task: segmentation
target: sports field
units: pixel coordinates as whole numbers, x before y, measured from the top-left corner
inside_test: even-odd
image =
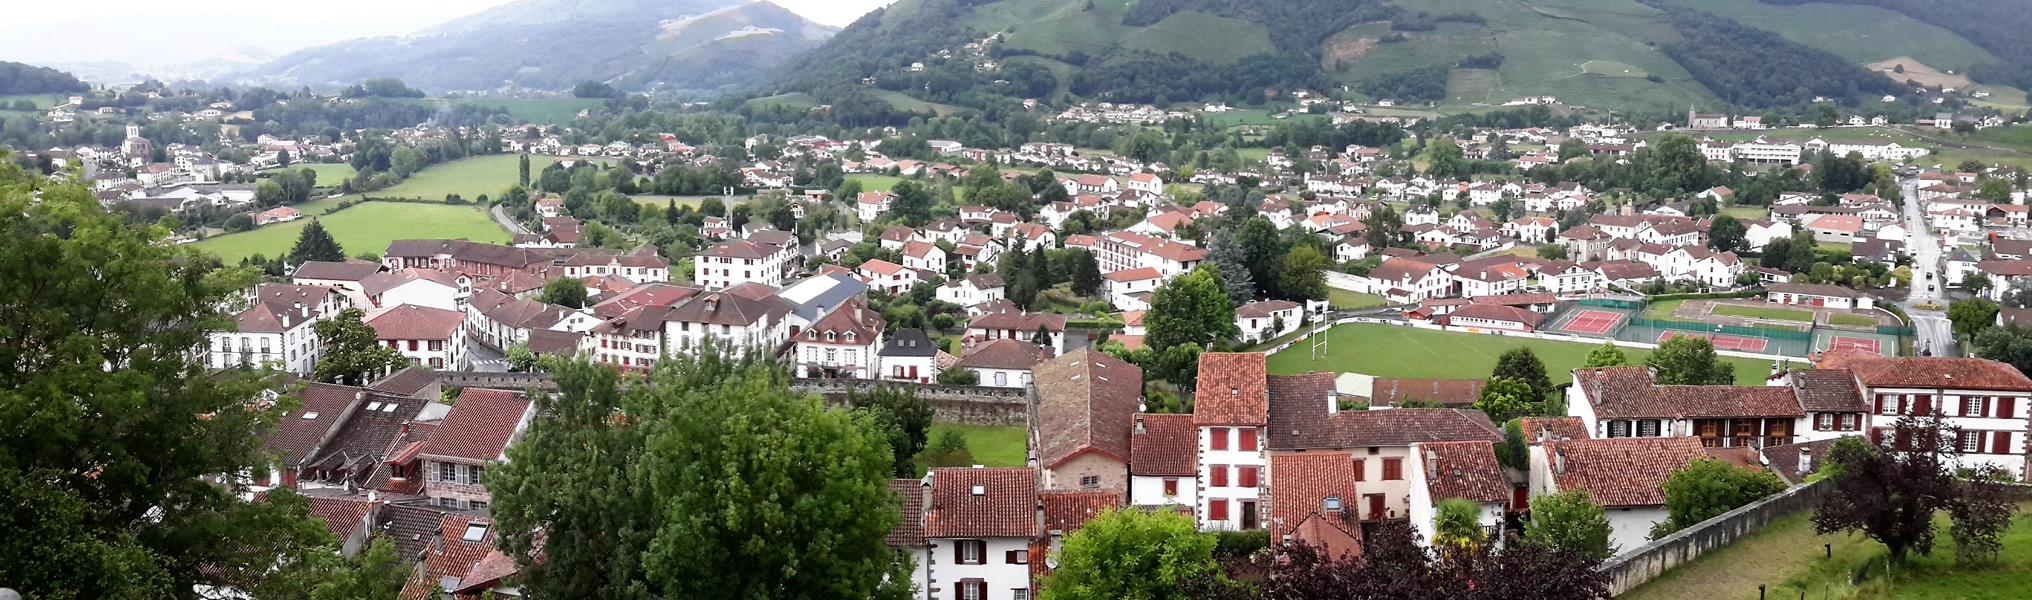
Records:
[[[1627,317],[1624,313],[1606,310],[1582,309],[1570,313],[1554,327],[1560,331],[1588,335],[1608,335]]]
[[[1556,384],[1570,380],[1570,370],[1585,365],[1587,354],[1599,346],[1594,344],[1438,331],[1401,326],[1374,324],[1349,324],[1335,327],[1328,333],[1329,355],[1317,362],[1311,359],[1309,342],[1302,342],[1268,358],[1268,367],[1271,373],[1289,374],[1319,371],[1358,372],[1379,377],[1443,379],[1487,377],[1500,354],[1514,347],[1528,347],[1547,365],[1549,375]],[[1739,385],[1761,385],[1771,366],[1770,361],[1724,358],[1734,366]],[[1633,362],[1641,362],[1649,353],[1648,349],[1624,348],[1625,355]]]
[[[1811,323],[1815,320],[1813,312],[1797,310],[1754,307],[1726,304],[1714,304],[1712,310],[1713,314],[1757,319]]]
[[[486,213],[476,207],[386,202],[368,202],[320,218],[320,222],[340,244],[348,256],[383,252],[392,240],[436,238],[505,242],[509,236],[497,226]],[[216,236],[194,244],[199,250],[218,256],[227,264],[237,264],[243,258],[258,254],[273,258],[286,254],[295,243],[300,232],[311,220],[307,217],[297,221],[263,227],[247,232]]]
[[[297,163],[289,166],[262,172],[263,176],[270,176],[285,171],[299,171],[305,169],[309,169],[317,173],[317,186],[321,188],[334,188],[347,179],[355,176],[358,172],[351,165],[344,163]]]
[[[1343,310],[1356,310],[1380,307],[1387,305],[1387,300],[1379,295],[1356,292],[1334,288],[1328,288],[1328,297],[1329,305],[1333,308]]]
[[[519,154],[500,154],[466,158],[425,168],[401,183],[389,188],[372,192],[372,196],[427,200],[442,200],[449,194],[458,194],[470,202],[481,195],[497,196],[517,183],[519,171]],[[542,170],[562,159],[557,157],[531,155],[532,179],[539,177]],[[600,158],[574,158],[578,160],[606,161]]]
[[[1730,335],[1722,334],[1708,334],[1678,331],[1665,331],[1659,335],[1656,341],[1661,344],[1673,339],[1688,337],[1707,339],[1715,349],[1720,350],[1762,353],[1767,351],[1770,340],[1763,338]]]

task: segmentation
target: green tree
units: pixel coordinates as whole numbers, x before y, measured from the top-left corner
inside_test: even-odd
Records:
[[[404,562],[387,536],[376,536],[366,549],[353,559],[342,561],[335,568],[312,587],[309,596],[312,600],[360,600],[397,597],[411,573],[410,566]]]
[[[957,430],[947,429],[924,450],[916,462],[921,466],[928,468],[939,467],[964,467],[974,464],[973,458],[964,435]],[[962,369],[954,369],[958,371],[972,372]]]
[[[1529,466],[1528,446],[1522,430],[1522,421],[1513,419],[1504,424],[1504,443],[1495,447],[1494,451],[1500,463],[1504,466],[1526,472]]]
[[[322,355],[313,369],[313,378],[319,381],[352,386],[362,386],[381,375],[406,365],[409,361],[396,350],[380,344],[376,330],[363,322],[362,310],[349,308],[330,318],[313,323],[313,329],[322,347]]]
[[[1324,254],[1312,246],[1301,244],[1294,247],[1281,258],[1278,273],[1278,291],[1283,298],[1297,301],[1326,299],[1325,271],[1331,268],[1331,264]]]
[[[1980,299],[1954,301],[1949,306],[1947,312],[1956,338],[1965,341],[1974,341],[1978,335],[1993,326],[2001,309],[1998,305],[1989,301]]]
[[[847,404],[863,414],[887,440],[893,455],[892,472],[895,477],[904,478],[915,477],[918,471],[913,459],[925,448],[933,414],[929,404],[912,389],[896,386],[880,386],[866,393],[848,392]]]
[[[1219,567],[1213,556],[1217,540],[1198,531],[1191,517],[1168,511],[1147,511],[1136,509],[1113,509],[1103,513],[1064,538],[1062,549],[1056,555],[1058,566],[1042,582],[1040,600],[1112,600],[1128,598],[1155,600],[1187,600],[1184,583],[1216,572]]]
[[[1591,351],[1587,357],[1583,368],[1589,369],[1622,366],[1629,364],[1626,356],[1622,350],[1611,342],[1606,342],[1601,346]]]
[[[965,368],[955,367],[942,370],[937,377],[937,382],[944,385],[954,385],[965,386],[978,385],[979,379],[978,372]]]
[[[1611,541],[1611,528],[1604,509],[1593,501],[1585,490],[1575,489],[1531,498],[1531,519],[1526,525],[1523,540],[1526,544],[1556,551],[1573,552],[1592,561],[1602,561],[1614,555],[1616,548]]]
[[[567,277],[559,277],[547,282],[541,293],[540,300],[545,303],[558,305],[573,309],[580,309],[586,306],[589,292],[584,283],[575,279]]]
[[[866,598],[895,592],[883,581],[908,580],[898,556],[885,547],[884,537],[897,520],[894,497],[885,489],[894,461],[892,448],[865,412],[828,409],[819,398],[792,392],[786,371],[768,364],[730,361],[710,346],[693,359],[663,360],[642,383],[622,386],[618,373],[609,367],[577,361],[552,365],[559,392],[538,397],[537,416],[521,442],[509,448],[509,462],[489,472],[503,551],[517,559],[529,594],[540,597]],[[540,541],[546,559],[539,563],[530,558]]]
[[[1717,251],[1728,252],[1743,249],[1746,233],[1746,229],[1742,223],[1734,217],[1727,215],[1717,215],[1713,220],[1710,226],[1709,237],[1709,247]]]
[[[1520,399],[1534,406],[1556,390],[1543,363],[1530,348],[1519,346],[1506,351],[1499,355],[1498,361],[1490,375],[1490,380],[1506,379],[1524,382],[1530,387],[1530,396]]]
[[[1532,400],[1533,392],[1527,382],[1521,380],[1508,378],[1492,378],[1486,382],[1477,401],[1471,407],[1486,414],[1493,422],[1504,423],[1521,416],[1531,416],[1539,413],[1539,402]]]
[[[1568,259],[1568,251],[1565,246],[1557,244],[1549,244],[1540,246],[1536,250],[1536,254],[1540,259],[1547,260],[1555,260],[1562,261]]]
[[[906,180],[895,185],[892,191],[896,198],[892,201],[890,213],[906,225],[913,227],[921,226],[930,221],[933,202],[933,195],[926,186],[916,181]]]
[[[2032,372],[2032,328],[2014,325],[2007,327],[1991,327],[1974,336],[1969,346],[1972,352],[1976,356],[2009,364],[2024,372]]]
[[[1657,383],[1663,385],[1728,385],[1734,382],[1733,365],[1722,360],[1717,356],[1711,342],[1705,338],[1681,336],[1665,341],[1646,360],[1646,364],[1654,370]]]
[[[1210,267],[1203,265],[1190,273],[1177,277],[1154,293],[1151,309],[1146,316],[1147,344],[1153,351],[1162,354],[1174,346],[1194,344],[1202,347],[1238,336],[1240,332],[1235,322],[1234,307],[1223,288],[1215,271]]]
[[[520,154],[518,162],[518,185],[525,188],[529,187],[531,180],[531,161],[528,154]]]
[[[538,366],[538,358],[526,343],[516,343],[505,352],[504,358],[510,370],[516,372],[533,372]]]
[[[1576,137],[1568,137],[1558,147],[1558,160],[1562,163],[1573,158],[1591,156],[1591,151],[1584,141]]]
[[[1425,174],[1437,179],[1458,178],[1467,176],[1469,172],[1468,164],[1464,157],[1463,151],[1451,137],[1438,137],[1426,149],[1428,164]]]
[[[390,156],[390,173],[399,179],[405,179],[421,169],[428,164],[428,159],[423,153],[412,147],[402,146],[394,150]]]
[[[1458,498],[1451,498],[1441,501],[1436,508],[1434,518],[1434,544],[1457,550],[1466,550],[1481,546],[1487,539],[1487,532],[1479,522],[1481,510],[1478,504]]]
[[[231,318],[219,310],[254,278],[245,270],[213,271],[212,263],[189,248],[165,243],[166,231],[104,212],[88,189],[75,184],[42,182],[0,155],[0,281],[0,329],[8,332],[0,351],[0,440],[0,548],[0,581],[30,598],[186,598],[197,585],[226,586],[274,597],[293,597],[309,566],[331,555],[336,546],[322,523],[308,517],[305,500],[288,490],[276,490],[262,503],[243,502],[244,481],[210,479],[267,464],[259,432],[297,404],[292,398],[270,405],[259,400],[268,383],[259,372],[231,370],[208,374],[202,358],[211,333],[230,326]]]
[[[1741,468],[1717,459],[1701,458],[1673,472],[1663,487],[1668,515],[1667,520],[1654,525],[1649,536],[1655,540],[1784,490],[1787,485],[1768,470]]]
[[[1103,280],[1097,261],[1091,253],[1083,249],[1072,250],[1074,258],[1074,269],[1070,279],[1072,292],[1082,296],[1095,296],[1100,293]]]
[[[1979,296],[1988,290],[1993,286],[1991,279],[1984,273],[1971,271],[1964,274],[1961,286],[1968,291]]]
[[[224,229],[230,232],[242,232],[250,230],[254,228],[254,223],[252,217],[245,213],[240,213],[228,218],[224,224]]]
[[[332,238],[317,219],[313,218],[310,223],[301,230],[297,241],[285,260],[291,264],[299,265],[310,261],[341,262],[345,260],[344,250],[336,240]]]
[[[256,205],[263,208],[278,206],[288,203],[288,194],[280,184],[272,180],[263,180],[256,185]]]
[[[1278,268],[1286,249],[1283,245],[1276,228],[1268,219],[1260,216],[1253,216],[1239,223],[1230,239],[1239,251],[1240,260],[1250,273],[1250,280],[1267,291],[1273,296],[1283,297],[1278,289],[1280,272]]]
[[[1902,417],[1895,422],[1892,431],[1882,432],[1887,446],[1879,447],[1854,436],[1836,440],[1825,461],[1833,489],[1816,509],[1812,519],[1817,533],[1860,532],[1886,546],[1893,564],[1903,564],[1911,550],[1930,555],[1935,537],[1934,516],[1939,510],[1974,518],[1964,522],[1974,530],[1958,534],[1983,545],[2002,529],[1983,531],[1979,529],[2007,525],[2013,502],[1989,487],[1997,473],[1994,469],[1984,470],[1965,480],[1954,473],[1961,460],[1961,447],[1937,413],[1926,417]],[[1993,518],[2000,511],[2006,516],[2001,522]]]

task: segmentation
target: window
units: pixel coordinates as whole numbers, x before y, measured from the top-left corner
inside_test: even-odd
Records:
[[[1223,521],[1228,519],[1228,501],[1225,499],[1211,499],[1208,504],[1208,519],[1214,521]]]
[[[1209,467],[1211,478],[1209,486],[1219,488],[1228,486],[1228,467],[1224,465],[1214,465]]]
[[[1006,372],[997,371],[994,375],[995,386],[1007,386],[1007,376]]]
[[[1366,460],[1357,458],[1353,460],[1353,469],[1354,475],[1353,479],[1358,482],[1365,481]]]
[[[443,340],[428,340],[428,349],[431,351],[442,351],[444,348],[444,344]]]
[[[1005,564],[1027,564],[1027,549],[1010,550],[1005,552]]]
[[[1088,475],[1080,477],[1080,487],[1090,489],[1099,487],[1099,477],[1094,475]]]
[[[483,479],[484,467],[478,466],[472,466],[467,469],[470,475],[470,479],[469,483],[476,485],[483,484]]]
[[[960,600],[985,600],[985,582],[977,580],[972,581],[962,581],[958,583]]]
[[[1258,487],[1258,467],[1252,466],[1242,466],[1238,468],[1238,486],[1245,488],[1253,488]]]
[[[466,542],[480,542],[485,538],[488,528],[488,524],[482,523],[469,523],[463,533],[461,539]]]
[[[1228,428],[1215,427],[1210,429],[1210,450],[1228,450]]]
[[[1382,479],[1386,481],[1402,479],[1402,458],[1383,458],[1383,475]]]
[[[437,476],[433,481],[453,482],[457,482],[457,465],[449,463],[438,463]]]
[[[1638,437],[1659,437],[1659,420],[1647,419],[1638,421]]]
[[[1258,448],[1258,431],[1253,428],[1244,428],[1239,430],[1240,437],[1239,444],[1239,450],[1246,451],[1256,451]]]
[[[407,340],[408,351],[419,351],[419,340]]]
[[[1630,436],[1630,423],[1627,421],[1610,421],[1608,424],[1608,437],[1614,438]]]
[[[959,564],[969,564],[974,565],[985,564],[985,552],[986,544],[984,540],[955,540],[956,559]]]
[[[1177,478],[1164,478],[1162,490],[1165,497],[1174,497],[1178,495],[1179,482]]]
[[[1859,427],[1860,416],[1855,414],[1842,414],[1840,417],[1840,431],[1856,431]]]
[[[1814,426],[1815,430],[1824,431],[1833,429],[1834,425],[1834,415],[1831,413],[1818,413],[1815,418],[1815,422]]]
[[[1014,588],[1012,591],[1012,600],[1030,600],[1030,590],[1027,588]]]
[[[1962,452],[1966,454],[1981,453],[1982,437],[1985,432],[1971,431],[1959,431],[1954,435],[1958,441]]]

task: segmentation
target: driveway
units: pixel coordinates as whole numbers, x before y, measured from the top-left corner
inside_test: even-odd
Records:
[[[503,228],[513,235],[533,234],[534,233],[508,217],[500,204],[495,204],[490,211],[493,219]]]
[[[1935,302],[1945,305],[1948,300],[1942,287],[1946,283],[1942,272],[1943,252],[1941,238],[1928,227],[1921,202],[1917,199],[1918,179],[1908,179],[1903,182],[1904,213],[1908,232],[1907,248],[1913,256],[1911,289],[1905,300],[1895,303],[1912,317],[1916,333],[1915,352],[1935,356],[1959,356],[1959,350],[1953,337],[1951,324],[1942,310],[1924,310],[1916,307],[1920,303]]]

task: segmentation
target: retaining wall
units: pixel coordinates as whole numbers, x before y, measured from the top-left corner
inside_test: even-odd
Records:
[[[1608,576],[1610,593],[1615,596],[1625,593],[1657,577],[1669,569],[1694,560],[1705,553],[1725,546],[1775,520],[1814,508],[1834,488],[1823,481],[1790,488],[1778,494],[1720,515],[1605,561],[1597,570]]]

